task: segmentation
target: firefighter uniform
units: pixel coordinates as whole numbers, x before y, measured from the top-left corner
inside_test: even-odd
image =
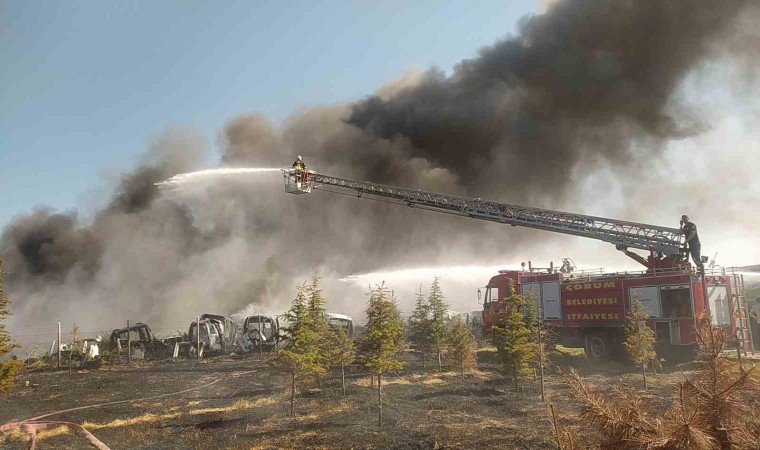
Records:
[[[297,184],[299,188],[301,183],[306,181],[307,179],[308,172],[305,164],[302,160],[301,156],[298,157],[294,162],[292,167],[295,169],[295,177]]]
[[[688,237],[693,231],[693,237],[686,243],[688,246],[688,251],[697,267],[702,271],[705,269],[701,260],[701,243],[698,236],[697,227],[693,222],[689,221],[682,225],[682,233]]]

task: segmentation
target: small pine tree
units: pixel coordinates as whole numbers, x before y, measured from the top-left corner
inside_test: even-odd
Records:
[[[329,349],[329,358],[332,366],[340,366],[341,372],[342,393],[346,396],[345,371],[345,366],[353,362],[356,356],[354,341],[348,336],[343,328],[339,326],[331,326],[329,331],[330,341],[331,345]]]
[[[497,348],[499,361],[505,374],[511,377],[514,383],[515,391],[519,391],[519,374],[527,370],[538,354],[538,348],[531,329],[532,322],[525,323],[529,320],[536,321],[526,316],[526,312],[522,310],[525,303],[523,299],[512,290],[511,296],[500,300],[502,316],[498,325],[493,328],[492,342]]]
[[[398,353],[403,350],[404,342],[404,323],[392,292],[383,284],[371,290],[366,315],[366,332],[361,342],[362,358],[364,364],[371,373],[377,377],[378,387],[378,425],[382,429],[382,374],[390,371],[397,370],[403,367],[404,363],[398,360]]]
[[[448,306],[440,286],[440,277],[435,277],[430,290],[428,300],[430,315],[430,322],[428,326],[433,349],[436,352],[439,370],[442,370],[442,363],[441,356],[447,345],[449,336],[449,328],[445,314]]]
[[[320,279],[319,275],[315,273],[312,277],[312,282],[306,289],[307,305],[309,320],[309,326],[316,339],[316,346],[315,348],[317,360],[325,372],[329,369],[331,364],[330,357],[330,348],[332,344],[330,341],[330,332],[327,319],[327,314],[325,306],[326,301],[319,285]],[[319,375],[322,373],[316,373],[317,383],[319,386]]]
[[[642,369],[645,390],[647,388],[646,367],[648,362],[656,357],[654,346],[656,339],[654,332],[646,323],[649,315],[642,308],[641,302],[635,298],[631,310],[627,316],[625,330],[625,340],[624,345],[631,361]]]
[[[725,329],[712,324],[710,314],[706,313],[700,318],[698,335],[699,348],[695,362],[695,373],[681,384],[683,396],[696,401],[698,410],[695,414],[705,426],[706,432],[716,440],[722,449],[741,448],[757,448],[760,438],[760,417],[757,413],[757,403],[760,396],[760,377],[757,366],[744,367],[741,362],[736,362],[727,358],[724,352],[727,346],[728,337]]]
[[[285,316],[290,325],[285,331],[288,339],[288,347],[278,351],[278,360],[290,370],[291,374],[290,417],[295,417],[295,395],[297,378],[315,376],[324,372],[324,368],[321,362],[318,347],[319,341],[318,336],[314,333],[306,297],[307,286],[305,284],[297,288],[297,294],[292,303],[291,308]]]
[[[530,331],[532,338],[537,345],[539,341],[538,336],[539,321],[537,301],[532,295],[522,295],[523,302],[520,308],[523,316],[523,322]],[[534,360],[529,363],[537,368],[541,358],[540,357],[537,346],[537,352]]]
[[[422,285],[419,285],[419,291],[416,295],[416,301],[415,308],[408,320],[409,340],[416,351],[420,353],[423,368],[425,368],[426,357],[432,349],[432,343],[430,329],[430,307],[422,290]]]
[[[2,258],[0,258],[0,358],[2,358],[18,347],[12,339],[5,326],[2,322],[3,319],[11,314],[9,310],[10,300],[5,294],[3,273],[2,266]],[[23,366],[22,361],[15,359],[8,359],[0,362],[0,393],[13,386],[14,378],[21,370]]]
[[[554,332],[549,329],[541,319],[539,302],[534,294],[523,295],[523,304],[522,308],[524,321],[531,333],[532,338],[536,345],[536,355],[530,363],[534,368],[534,377],[538,376],[541,386],[541,397],[543,402],[545,399],[545,390],[544,369],[548,363],[548,351],[552,344]]]
[[[614,387],[603,392],[589,386],[572,370],[565,378],[570,388],[570,396],[578,402],[577,417],[582,425],[591,428],[582,434],[591,439],[589,448],[642,449],[754,449],[758,447],[760,432],[760,417],[757,413],[757,403],[760,396],[760,378],[755,366],[746,370],[738,363],[727,358],[724,352],[726,341],[725,329],[711,325],[708,314],[701,319],[698,334],[699,350],[693,371],[675,386],[676,395],[669,407],[664,408],[660,398],[656,402],[633,391]],[[574,441],[573,430],[565,430],[565,442]],[[562,449],[575,447],[559,445]]]
[[[461,374],[464,379],[465,371],[475,368],[476,362],[476,354],[477,344],[474,336],[469,328],[463,321],[460,320],[455,322],[450,334],[449,358],[452,366],[458,368]]]

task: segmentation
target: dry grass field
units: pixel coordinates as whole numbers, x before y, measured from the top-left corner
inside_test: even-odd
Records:
[[[25,372],[14,389],[0,396],[0,424],[65,409],[126,400],[132,401],[62,413],[45,419],[79,423],[112,449],[254,449],[295,448],[438,449],[510,448],[525,449],[555,448],[545,403],[541,402],[539,383],[529,378],[523,380],[524,390],[518,395],[496,370],[491,349],[480,350],[478,370],[462,379],[457,374],[422,368],[412,360],[402,372],[384,378],[385,423],[381,431],[377,425],[377,391],[371,387],[368,374],[350,373],[347,396],[341,394],[339,373],[325,378],[321,389],[304,389],[297,401],[297,419],[287,419],[289,378],[272,366],[269,357],[215,358],[197,362],[192,360],[137,362],[132,367],[105,366],[98,370]],[[558,364],[576,367],[592,385],[600,388],[627,385],[640,390],[642,385],[640,373],[623,366],[592,367],[580,356],[565,353],[556,360]],[[66,427],[55,427],[38,432],[37,449],[89,448],[85,438]],[[565,414],[569,426],[579,426],[561,376],[549,372],[546,385],[548,399]],[[664,404],[673,394],[672,385],[684,376],[677,370],[650,378],[651,385],[644,397]],[[30,437],[18,430],[0,437],[0,448],[27,449]],[[151,399],[147,398],[200,387],[191,391]]]

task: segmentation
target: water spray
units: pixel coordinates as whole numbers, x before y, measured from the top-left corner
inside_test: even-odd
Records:
[[[155,183],[155,185],[162,189],[169,188],[175,188],[185,184],[222,176],[239,175],[246,175],[271,172],[272,173],[281,171],[277,168],[215,168],[213,169],[207,169],[193,172],[174,175],[170,178],[161,182]]]
[[[499,270],[512,267],[500,266],[444,266],[442,267],[424,267],[353,274],[339,279],[342,282],[355,282],[361,284],[369,282],[390,281],[411,281],[425,279],[431,279],[435,276],[439,276],[445,279],[456,279],[464,277],[470,277],[481,278],[495,273]]]

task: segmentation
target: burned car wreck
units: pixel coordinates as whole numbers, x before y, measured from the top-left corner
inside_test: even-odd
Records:
[[[107,346],[109,350],[119,353],[127,351],[127,346],[131,347],[132,357],[156,358],[170,356],[175,343],[173,342],[176,338],[166,340],[158,339],[153,333],[150,327],[144,323],[138,322],[126,328],[114,329],[111,334]]]
[[[282,339],[280,332],[280,322],[278,316],[262,315],[252,315],[245,318],[243,325],[243,330],[238,342],[240,348],[242,352],[261,351],[271,352],[277,349],[278,345]]]
[[[201,357],[204,354],[215,354],[232,353],[237,349],[239,333],[238,324],[232,319],[226,316],[211,314],[204,314],[199,317],[199,321],[195,321],[190,324],[188,332],[189,346],[189,351],[191,356],[199,352]],[[200,333],[197,332],[200,326]]]

